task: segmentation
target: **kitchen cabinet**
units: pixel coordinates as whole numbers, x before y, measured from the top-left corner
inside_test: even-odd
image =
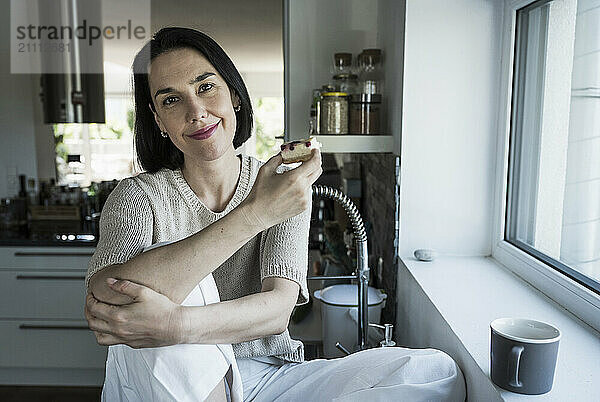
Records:
[[[0,385],[25,385],[100,386],[103,382],[107,348],[98,345],[94,335],[89,329],[83,313],[85,293],[84,281],[88,263],[94,249],[86,247],[0,247],[0,339],[1,343],[0,364]]]
[[[385,0],[306,0],[300,1],[284,0],[284,44],[285,132],[286,142],[308,137],[310,104],[313,88],[318,88],[331,81],[334,52],[351,52],[355,58],[365,48],[382,48],[384,76],[382,114],[382,135],[353,135],[317,136],[323,145],[322,152],[389,152],[400,156],[404,38],[405,1]]]

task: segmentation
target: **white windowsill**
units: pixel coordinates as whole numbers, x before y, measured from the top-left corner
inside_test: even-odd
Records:
[[[568,400],[587,401],[597,400],[600,381],[600,334],[515,275],[491,257],[442,257],[432,262],[420,262],[411,256],[400,258],[406,267],[456,336],[490,382],[489,377],[489,322],[500,317],[526,317],[550,323],[558,327],[562,333],[553,389],[549,393],[539,396],[526,396],[506,391],[496,387],[503,399],[509,401],[531,398],[547,401],[564,401]]]

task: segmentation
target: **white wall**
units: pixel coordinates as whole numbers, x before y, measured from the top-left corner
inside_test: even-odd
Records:
[[[491,255],[492,216],[497,114],[500,82],[502,1],[490,0],[407,0],[406,11],[401,165],[400,240],[400,256],[411,255],[416,248],[432,248],[444,254],[459,255]]]

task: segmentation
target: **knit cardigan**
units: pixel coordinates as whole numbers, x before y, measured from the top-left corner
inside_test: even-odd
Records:
[[[99,242],[89,264],[85,282],[88,287],[90,277],[100,270],[110,265],[123,263],[140,254],[145,247],[160,242],[177,241],[193,235],[224,216],[236,207],[248,196],[263,162],[246,155],[240,155],[242,163],[240,177],[233,197],[222,212],[213,212],[200,201],[183,176],[181,170],[162,169],[155,173],[142,173],[136,176],[123,179],[110,194],[102,210]],[[214,278],[222,301],[235,299],[261,291],[262,280],[269,277],[283,277],[298,283],[300,288],[297,303],[302,305],[308,301],[306,278],[308,266],[308,237],[311,207],[303,212],[260,233],[250,240],[213,272]],[[300,362],[304,360],[303,342],[291,339],[287,328],[283,333],[233,345],[236,357],[274,356],[289,362]]]

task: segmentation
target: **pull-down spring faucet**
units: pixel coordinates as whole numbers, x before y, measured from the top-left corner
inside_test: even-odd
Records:
[[[348,197],[339,190],[331,187],[318,185],[312,185],[313,196],[328,198],[332,199],[340,203],[346,212],[352,225],[356,248],[357,258],[356,269],[353,275],[343,276],[317,276],[309,277],[306,279],[319,280],[348,279],[357,279],[358,303],[358,346],[359,350],[363,350],[367,348],[368,315],[368,285],[370,274],[370,270],[368,266],[368,260],[367,237],[362,218],[356,206],[349,197]]]

